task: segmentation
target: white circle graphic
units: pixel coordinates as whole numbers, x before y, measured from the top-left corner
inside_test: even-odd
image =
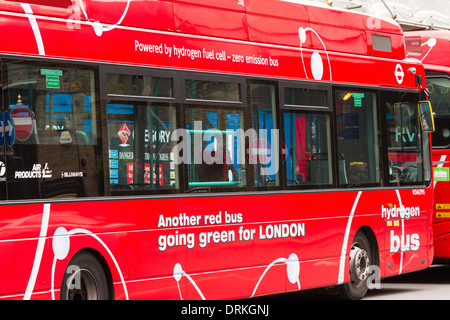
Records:
[[[64,227],[58,227],[53,235],[53,239],[52,246],[54,254],[57,259],[62,260],[66,258],[68,254],[70,247],[70,240],[69,235],[67,231]]]
[[[304,44],[306,41],[306,30],[304,28],[300,27],[298,31],[299,33],[299,37],[301,44]]]
[[[311,68],[313,76],[315,80],[321,80],[323,76],[324,67],[323,66],[323,62],[321,57],[319,53],[317,51],[313,53],[311,59]]]
[[[178,263],[176,263],[174,267],[174,270],[173,275],[175,279],[177,282],[180,281],[183,274],[183,270],[180,264]]]
[[[293,284],[298,282],[299,281],[300,269],[300,265],[298,257],[295,253],[291,253],[286,263],[287,265],[287,273],[289,281]]]

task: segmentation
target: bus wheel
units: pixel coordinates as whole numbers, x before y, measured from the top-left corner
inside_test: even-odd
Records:
[[[107,278],[102,265],[92,253],[88,252],[81,252],[74,256],[67,267],[62,283],[60,296],[61,300],[105,300],[109,299]]]
[[[354,300],[363,298],[368,290],[367,281],[369,274],[371,263],[371,249],[370,244],[366,237],[362,231],[358,231],[354,239],[351,247],[349,264],[350,278],[350,282],[341,286],[339,293],[342,298]]]

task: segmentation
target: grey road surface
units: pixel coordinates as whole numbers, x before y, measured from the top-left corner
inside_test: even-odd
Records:
[[[369,291],[363,300],[450,300],[450,265],[432,265],[430,268],[419,271],[388,278],[381,280],[380,289],[374,289]],[[339,297],[334,294],[334,290],[314,289],[265,297],[268,299],[273,300],[339,300]]]
[[[364,299],[367,300],[450,300],[450,265],[433,265],[429,268],[424,270],[385,279],[381,281],[380,289],[371,290]]]

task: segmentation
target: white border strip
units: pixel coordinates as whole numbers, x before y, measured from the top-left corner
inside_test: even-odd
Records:
[[[29,4],[21,3],[20,3],[24,11],[27,15],[34,34],[37,43],[38,51],[40,55],[45,55],[44,45],[43,42],[37,22],[36,18],[33,14],[33,12]]]
[[[346,262],[346,256],[348,243],[350,232],[353,216],[360,198],[362,191],[359,191],[353,205],[347,224],[343,243],[342,248],[340,259],[338,278],[338,283],[336,284],[343,284],[344,280],[344,274]]]
[[[46,238],[48,226],[50,213],[50,204],[44,204],[43,214],[40,233],[34,261],[32,269],[23,300],[29,300],[33,292],[37,276],[40,266],[44,249]]]

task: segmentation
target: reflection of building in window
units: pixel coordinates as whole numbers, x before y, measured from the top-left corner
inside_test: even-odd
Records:
[[[176,143],[171,141],[171,136],[176,127],[176,115],[175,108],[163,105],[147,105],[143,103],[123,103],[109,102],[107,106],[107,120],[109,159],[109,175],[110,191],[115,192],[142,193],[165,190],[172,190],[179,187],[177,167],[175,165],[172,150]]]
[[[91,84],[95,83],[93,70],[66,67],[44,66],[33,64],[15,64],[11,63],[7,67],[9,110],[13,114],[18,110],[24,110],[23,114],[16,114],[15,123],[17,128],[30,124],[32,127],[31,134],[16,140],[12,148],[13,156],[8,156],[8,161],[11,165],[8,169],[8,199],[90,196],[102,195],[103,175],[95,171],[97,154],[102,152],[97,144],[97,128],[98,124],[96,116],[95,89]],[[40,175],[29,179],[15,179],[15,172],[32,172],[39,167],[49,169]],[[57,79],[48,79],[48,73],[58,74]]]

